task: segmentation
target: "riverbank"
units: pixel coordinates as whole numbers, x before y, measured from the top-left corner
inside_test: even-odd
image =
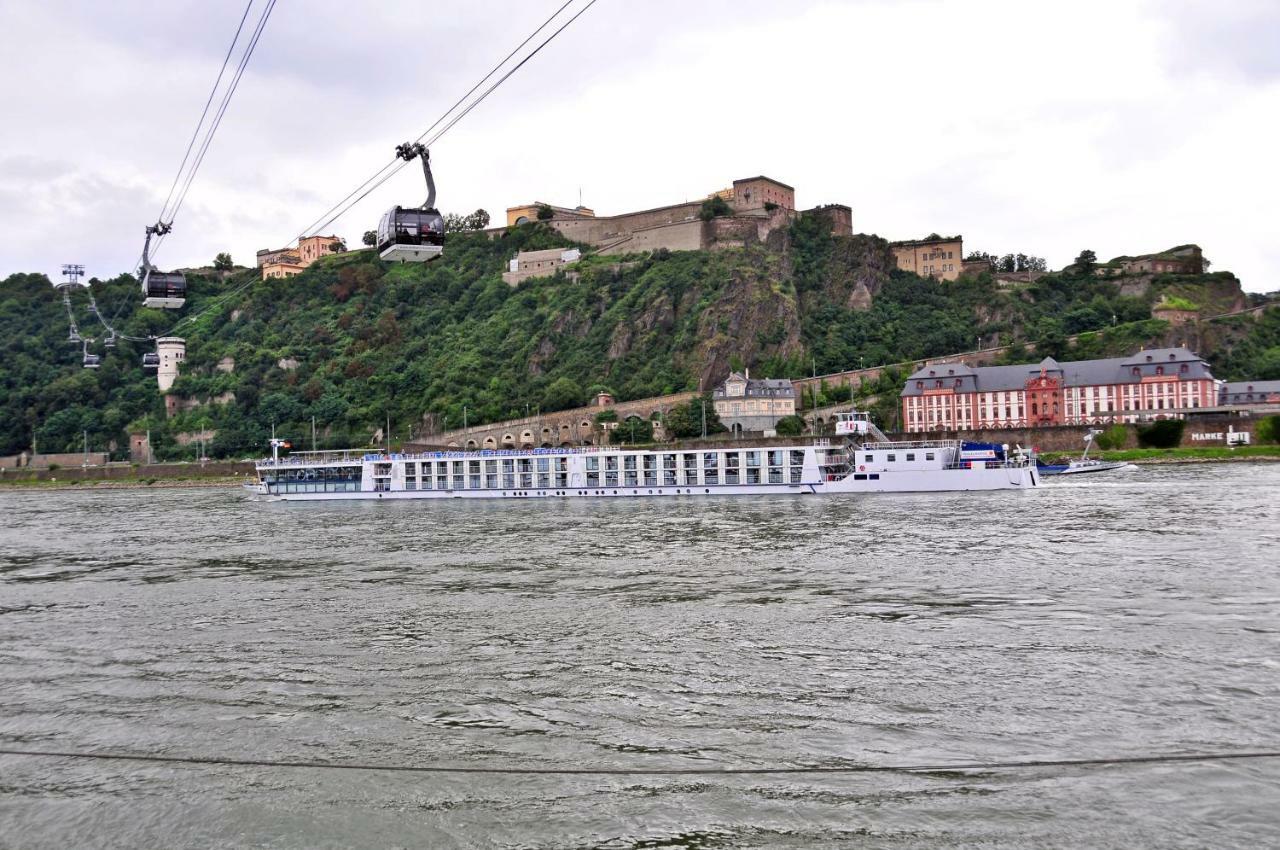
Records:
[[[191,487],[239,487],[246,479],[241,476],[196,476],[192,477],[114,479],[102,480],[81,479],[77,480],[37,479],[13,479],[0,481],[0,490],[18,491],[82,490],[161,489]]]
[[[1089,457],[1101,460],[1127,462],[1142,465],[1151,464],[1202,463],[1252,461],[1280,461],[1280,445],[1246,446],[1230,448],[1221,446],[1165,449],[1131,449],[1091,452]],[[1047,462],[1062,462],[1079,457],[1078,453],[1051,452],[1040,456]]]

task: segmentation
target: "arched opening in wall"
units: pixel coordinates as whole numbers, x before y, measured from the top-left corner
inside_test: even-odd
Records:
[[[513,448],[515,445],[515,439],[513,435],[509,433],[505,433],[502,438],[502,445],[506,448]]]
[[[553,433],[551,427],[544,427],[541,432],[542,440],[545,443],[549,442],[553,437]]]
[[[534,436],[531,430],[525,429],[521,435],[521,446],[532,446],[534,443]]]
[[[736,422],[732,424],[730,430],[732,435],[735,437],[741,437],[743,433],[743,427],[741,423]]]
[[[572,447],[572,442],[565,440],[560,443],[560,447],[566,448]]]
[[[517,225],[521,225],[529,223],[529,218],[526,216],[520,216],[516,218],[515,223]]]
[[[468,439],[466,442],[465,447],[468,451],[473,451],[478,448],[478,444],[476,440],[472,439]]]
[[[455,441],[451,441],[448,445],[451,448],[460,448],[459,443]]]
[[[496,439],[492,436],[484,437],[483,444],[483,448],[489,450],[496,449],[497,443]]]

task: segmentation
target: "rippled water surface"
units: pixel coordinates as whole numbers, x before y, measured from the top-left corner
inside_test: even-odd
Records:
[[[370,763],[582,767],[728,767],[924,763],[1280,748],[1280,463],[1156,468],[1051,484],[1035,492],[914,496],[533,502],[257,503],[229,489],[0,494],[0,746]],[[249,767],[156,765],[0,756],[0,847],[822,847],[847,844],[870,847],[1255,847],[1280,845],[1280,760],[1007,771],[715,777],[442,775]]]

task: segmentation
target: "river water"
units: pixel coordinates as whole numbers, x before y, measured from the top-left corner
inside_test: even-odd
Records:
[[[1280,748],[1280,463],[1160,467],[1050,484],[1035,492],[867,497],[295,504],[251,502],[237,489],[0,493],[0,747],[271,759],[476,766],[664,768],[939,763]],[[1280,845],[1280,760],[840,775],[672,776],[424,775],[394,772],[159,764],[0,756],[0,847],[618,847],[1252,847]]]

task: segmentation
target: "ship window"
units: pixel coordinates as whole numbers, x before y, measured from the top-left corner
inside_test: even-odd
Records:
[[[760,453],[757,451],[749,451],[745,453],[746,457],[745,465],[748,467],[760,467]]]
[[[748,467],[746,471],[746,484],[760,484],[760,471],[759,467]]]
[[[926,453],[926,460],[928,461],[932,461],[936,458],[935,457],[934,453],[931,452],[927,452],[929,453]]]
[[[879,480],[880,476],[878,473],[870,473],[869,475],[869,479],[872,480]]]
[[[867,480],[867,474],[854,474],[854,480],[863,481]]]
[[[707,468],[715,468],[718,464],[718,454],[714,452],[708,452],[703,454],[703,465]]]
[[[915,460],[915,453],[906,453],[906,461],[911,462]]]
[[[805,452],[802,450],[792,450],[790,453],[790,461],[793,466],[802,466],[804,463],[804,458]]]
[[[892,453],[891,453],[887,455],[887,461],[890,462],[895,462],[896,460],[896,455]]]
[[[802,468],[798,466],[794,466],[790,468],[790,483],[801,483],[803,472]]]
[[[874,462],[874,454],[868,454],[863,457],[866,463]]]
[[[599,467],[599,457],[588,457],[586,460],[586,469],[589,471],[598,471]]]

